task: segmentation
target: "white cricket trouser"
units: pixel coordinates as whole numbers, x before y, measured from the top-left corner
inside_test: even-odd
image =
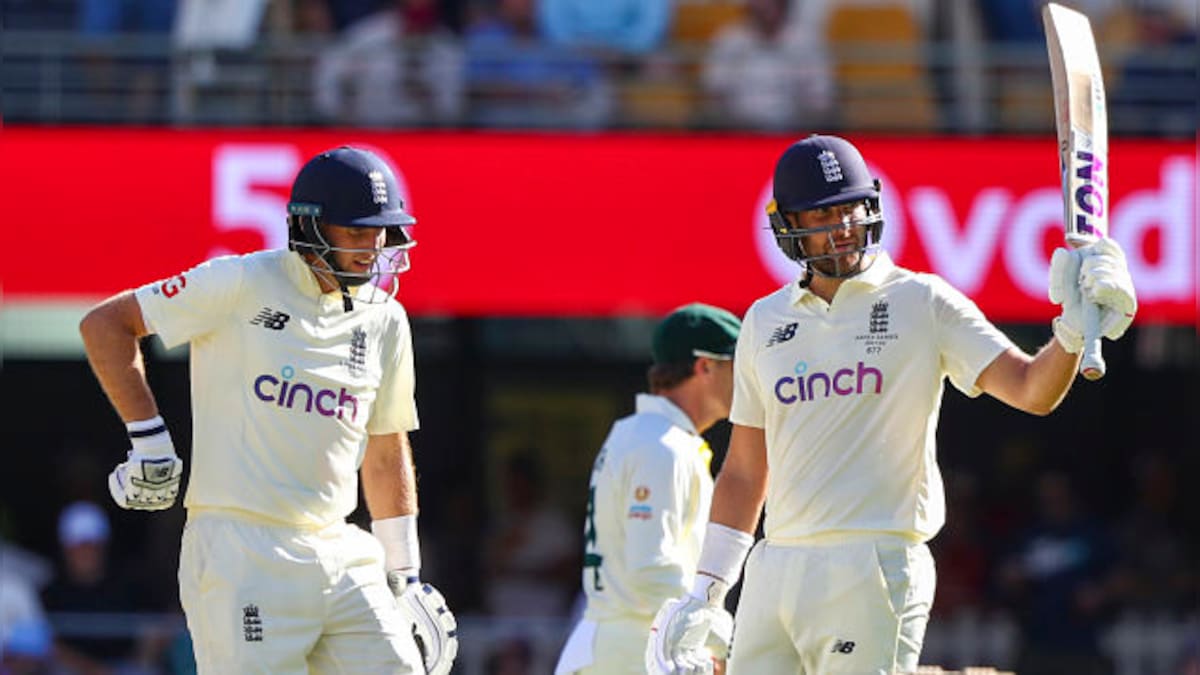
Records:
[[[372,535],[348,523],[336,523],[315,531],[262,523],[221,512],[192,510],[183,534],[179,571],[180,593],[200,675],[268,673],[275,675],[326,674],[423,674],[419,652],[384,577],[382,546]]]
[[[799,541],[759,541],[747,560],[744,584],[736,615],[728,675],[757,675],[766,673],[888,675],[916,670],[934,595],[936,576],[933,559],[926,545],[912,542],[895,535],[878,533],[833,533]]]
[[[595,626],[590,645],[573,644],[575,640],[569,639],[554,675],[646,675],[645,652],[649,638],[649,631],[654,617],[633,618],[592,622],[585,620],[575,627],[575,633]],[[575,648],[587,653],[567,653]],[[589,665],[577,667],[572,666],[581,662]]]

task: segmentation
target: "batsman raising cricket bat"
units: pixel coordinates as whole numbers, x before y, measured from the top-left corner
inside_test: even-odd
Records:
[[[1112,248],[1107,236],[1108,224],[1109,165],[1105,93],[1100,63],[1090,23],[1085,15],[1056,3],[1047,3],[1042,12],[1052,77],[1061,182],[1063,192],[1065,240],[1072,249],[1093,246]],[[1082,355],[1079,372],[1090,381],[1104,377],[1106,367],[1103,359],[1100,338],[1111,332],[1119,317],[1103,314],[1095,302],[1085,300],[1080,309],[1082,324],[1068,327],[1071,333],[1081,333]],[[1070,279],[1060,278],[1058,287],[1053,283],[1056,267],[1052,264],[1051,300],[1061,304]],[[1059,272],[1069,274],[1079,266],[1077,260],[1069,260],[1065,251],[1053,257]],[[1118,308],[1131,318],[1135,307]],[[1058,335],[1060,323],[1056,321],[1055,330]],[[1072,334],[1069,342],[1076,343]],[[1080,283],[1088,281],[1081,276]]]
[[[937,465],[936,433],[943,393],[949,383],[970,398],[985,393],[1015,409],[1037,415],[1052,414],[1077,378],[1084,340],[1084,305],[1099,305],[1099,333],[1115,340],[1129,327],[1136,302],[1123,251],[1114,240],[1099,237],[1056,251],[1051,263],[1050,295],[1063,311],[1054,321],[1054,337],[1031,355],[1012,342],[968,296],[937,275],[904,268],[889,258],[882,235],[888,225],[881,184],[856,146],[845,138],[814,134],[785,148],[775,164],[767,216],[777,245],[798,267],[795,279],[753,303],[744,315],[732,362],[731,432],[727,453],[713,488],[710,513],[689,591],[660,604],[650,627],[642,672],[654,675],[709,675],[724,658],[729,675],[769,673],[911,673],[917,669],[936,586],[935,565],[927,545],[946,522],[944,484]],[[731,634],[725,594],[740,578],[744,579]],[[1081,213],[1093,220],[1099,212],[1092,191],[1080,189]],[[1081,179],[1095,179],[1095,157],[1086,167],[1071,171]],[[761,519],[764,541],[754,540]],[[635,492],[622,503],[639,505]]]

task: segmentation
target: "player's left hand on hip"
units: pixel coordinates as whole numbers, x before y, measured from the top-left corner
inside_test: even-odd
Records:
[[[645,665],[650,675],[708,675],[714,672],[714,659],[727,659],[734,621],[725,609],[708,603],[689,594],[682,597],[666,601],[655,616],[645,654]]]
[[[442,594],[430,585],[419,581],[416,576],[407,576],[403,570],[388,571],[388,583],[407,619],[411,621],[412,633],[422,656],[426,673],[430,675],[445,675],[449,673],[458,651],[457,624],[455,617],[450,611]]]
[[[117,505],[124,509],[153,511],[167,509],[173,505],[178,494],[183,467],[183,461],[176,455],[169,436],[163,433],[162,438],[152,445],[141,450],[130,450],[125,461],[115,467],[108,477],[108,484],[111,495]]]
[[[1102,238],[1077,250],[1082,254],[1079,276],[1079,285],[1083,301],[1093,303],[1100,307],[1100,333],[1111,340],[1119,339],[1131,324],[1137,309],[1137,299],[1124,252],[1114,239]]]

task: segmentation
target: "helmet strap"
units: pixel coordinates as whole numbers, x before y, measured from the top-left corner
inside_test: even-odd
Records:
[[[812,282],[814,274],[811,268],[807,265],[805,265],[805,272],[803,277],[798,282],[800,288],[805,289],[809,288]]]
[[[375,267],[369,275],[349,274],[339,265],[335,256],[337,251],[350,249],[338,249],[332,246],[322,231],[320,218],[306,214],[291,214],[289,218],[289,249],[301,254],[321,285],[322,289],[334,286],[340,293],[344,310],[348,313],[354,309],[355,294],[351,289],[370,282],[373,275],[387,273],[391,275],[389,289],[377,288],[389,297],[394,297],[399,287],[398,274],[408,268],[405,260],[404,269],[384,268],[380,260],[391,263],[397,251],[388,249],[400,249],[398,253],[404,255],[416,242],[400,227],[386,227],[387,237],[383,249],[377,249]],[[359,300],[370,304],[372,300],[363,298],[360,293]]]
[[[337,284],[342,291],[347,310],[352,309],[348,287],[348,278],[343,270],[335,260],[333,248],[320,230],[320,220],[316,217],[306,217],[301,226],[304,240],[308,242],[308,251],[319,258],[328,268],[327,273]]]

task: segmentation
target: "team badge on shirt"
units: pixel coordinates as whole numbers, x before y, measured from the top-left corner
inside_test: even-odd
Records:
[[[873,305],[870,315],[869,324],[869,331],[873,334],[887,332],[889,319],[888,314],[888,304],[886,300],[881,300]]]
[[[890,327],[889,304],[886,299],[882,299],[872,304],[867,320],[867,332],[855,336],[855,340],[864,346],[866,354],[880,354],[888,342],[898,339],[897,334],[888,331]]]
[[[349,353],[349,358],[343,362],[352,376],[357,377],[361,377],[365,371],[367,346],[366,343],[366,331],[360,327],[352,329]]]
[[[259,607],[254,604],[249,604],[242,608],[243,618],[243,628],[244,640],[247,642],[263,642],[263,624]]]
[[[630,506],[628,513],[628,519],[643,520],[649,520],[652,516],[652,507],[646,504],[635,504]]]
[[[627,518],[632,519],[649,520],[652,516],[652,506],[642,503],[651,496],[649,487],[643,485],[635,488],[633,496],[637,503],[630,506]]]

